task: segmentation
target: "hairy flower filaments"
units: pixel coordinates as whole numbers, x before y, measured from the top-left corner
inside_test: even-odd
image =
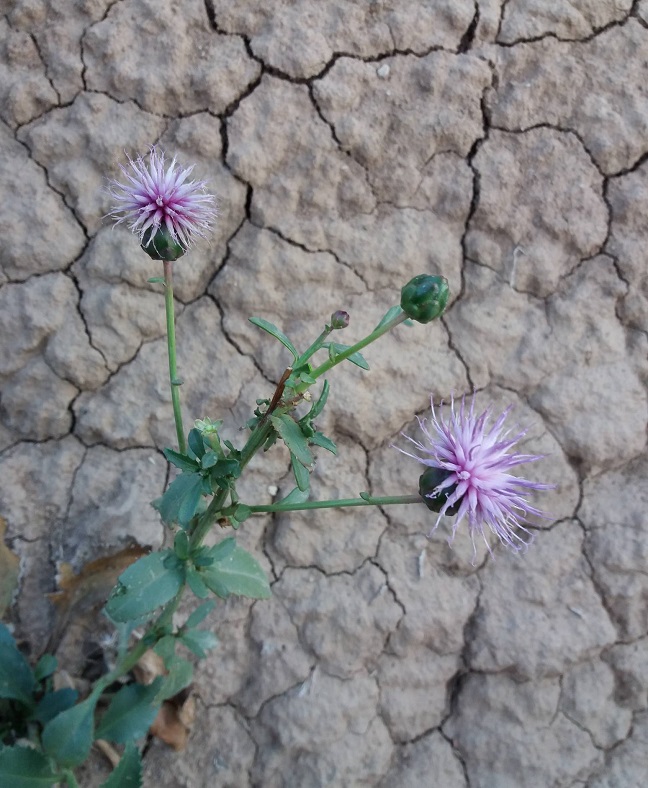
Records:
[[[512,475],[509,471],[515,466],[541,459],[541,455],[518,454],[510,450],[525,434],[525,430],[507,439],[509,431],[502,432],[502,427],[511,408],[506,409],[489,429],[487,425],[490,413],[489,408],[478,416],[474,415],[474,397],[468,409],[463,397],[458,409],[452,399],[450,417],[446,420],[431,402],[432,414],[429,426],[425,419],[418,420],[426,442],[420,442],[409,436],[405,436],[423,456],[412,454],[399,449],[430,468],[421,478],[421,493],[429,507],[440,513],[430,533],[436,529],[443,515],[457,515],[452,532],[452,540],[460,523],[467,517],[471,538],[475,546],[475,533],[482,537],[490,550],[485,533],[486,527],[507,547],[515,551],[523,550],[532,540],[532,534],[522,524],[529,515],[548,516],[527,502],[529,490],[551,489],[551,485],[535,483]]]
[[[174,157],[165,171],[165,152],[153,147],[150,151],[148,165],[141,156],[135,160],[129,159],[130,169],[120,164],[126,182],[111,180],[108,191],[116,204],[109,214],[116,224],[126,221],[130,229],[139,236],[142,247],[155,259],[174,260],[181,256],[195,241],[197,237],[206,237],[216,216],[215,197],[207,192],[205,181],[187,181],[194,167],[181,168]]]

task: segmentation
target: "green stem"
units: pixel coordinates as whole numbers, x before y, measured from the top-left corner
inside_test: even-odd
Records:
[[[180,452],[185,455],[187,449],[182,419],[179,388],[180,382],[178,378],[176,360],[176,345],[175,328],[172,261],[163,261],[164,270],[166,321],[169,367],[172,403],[178,443]]]
[[[79,785],[72,771],[67,768],[63,773],[63,777],[67,784],[68,788],[79,788]]]
[[[327,338],[332,333],[333,329],[327,325],[325,329],[309,347],[295,362],[294,366],[297,368],[304,364],[320,349]]]
[[[337,365],[348,358],[355,353],[358,352],[401,323],[409,318],[402,309],[396,316],[373,331],[366,337],[339,354],[333,359],[328,360],[316,368],[310,373],[311,377],[316,378],[320,377]],[[302,393],[308,388],[308,384],[303,383],[295,389],[297,394]]]
[[[345,499],[317,501],[289,504],[278,503],[274,504],[250,506],[252,513],[264,513],[285,512],[317,509],[381,505],[396,505],[422,503],[420,495],[405,495],[401,496],[389,496]]]

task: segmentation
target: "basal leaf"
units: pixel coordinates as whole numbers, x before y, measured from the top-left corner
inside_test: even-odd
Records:
[[[250,317],[248,321],[270,334],[280,341],[292,354],[296,361],[299,355],[299,354],[291,342],[274,324],[262,318],[254,317]]]
[[[61,713],[74,706],[78,698],[78,693],[75,689],[69,688],[63,688],[58,690],[45,694],[38,703],[32,716],[34,720],[41,722],[44,725]]]
[[[138,749],[133,742],[129,742],[118,764],[108,779],[99,788],[141,788],[142,784],[142,768],[141,757]]]
[[[292,417],[287,414],[281,414],[277,416],[271,416],[270,420],[273,426],[291,452],[301,464],[307,467],[311,466],[313,462],[313,458],[306,439],[299,426]]]
[[[12,636],[7,627],[0,622],[0,698],[14,699],[29,707],[34,706],[33,691],[35,687],[35,680],[31,669],[25,658],[18,649]]]
[[[165,604],[179,591],[184,579],[183,568],[166,560],[175,555],[169,549],[150,554],[138,560],[120,575],[118,583],[111,595],[106,606],[106,612],[113,620],[123,622],[138,619]]]
[[[44,752],[51,757],[59,764],[64,767],[76,766],[86,760],[89,754],[94,736],[94,712],[97,700],[92,694],[89,698],[55,716],[45,727],[42,734],[41,741]]]
[[[155,681],[147,686],[135,683],[124,686],[116,693],[101,720],[97,730],[97,738],[102,738],[119,743],[123,743],[137,739],[146,734],[157,714],[159,704],[156,699],[157,694],[162,684],[162,678],[158,677]]]
[[[52,771],[49,761],[42,753],[29,747],[15,746],[17,747],[7,747],[0,750],[0,785],[9,788],[43,788],[57,783],[61,778]]]
[[[34,669],[34,675],[37,681],[41,681],[54,673],[58,665],[58,661],[54,655],[46,653],[41,656]]]

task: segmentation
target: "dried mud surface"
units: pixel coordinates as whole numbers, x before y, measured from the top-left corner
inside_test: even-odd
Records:
[[[419,467],[389,446],[436,400],[476,390],[477,404],[514,405],[514,421],[529,427],[524,449],[547,456],[528,475],[558,485],[538,502],[552,514],[525,557],[481,552],[475,566],[465,532],[450,549],[446,522],[427,540],[431,516],[423,507],[266,517],[246,522],[240,536],[273,578],[271,601],[228,600],[209,619],[222,645],[196,672],[197,718],[187,751],[176,754],[157,740],[145,754],[145,785],[175,788],[226,786],[442,786],[446,788],[564,787],[629,788],[648,784],[648,459],[646,445],[648,358],[648,88],[648,4],[643,0],[377,0],[366,4],[343,0],[182,0],[0,0],[0,336],[0,515],[7,520],[7,542],[21,560],[21,583],[12,614],[17,631],[38,653],[56,625],[48,599],[62,561],[74,567],[132,544],[159,547],[165,535],[149,503],[165,486],[167,470],[161,449],[175,441],[166,371],[163,295],[147,279],[160,273],[127,231],[106,226],[105,178],[118,175],[117,162],[158,142],[208,179],[219,197],[220,215],[213,239],[177,263],[178,332],[185,418],[225,418],[234,441],[257,397],[269,396],[287,363],[286,353],[246,320],[253,313],[277,323],[296,341],[305,345],[336,308],[352,313],[344,342],[372,328],[410,277],[421,272],[444,274],[452,287],[452,305],[440,323],[398,330],[368,351],[371,373],[337,368],[331,376],[331,404],[321,426],[339,443],[340,457],[320,456],[312,482],[317,497],[414,491]],[[269,502],[273,483],[289,490],[288,458],[278,450],[262,458],[242,493],[249,501]],[[106,769],[98,755],[83,784],[96,785]]]

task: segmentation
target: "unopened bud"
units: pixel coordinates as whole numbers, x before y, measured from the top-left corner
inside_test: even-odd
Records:
[[[454,492],[456,485],[452,485],[436,492],[438,486],[451,474],[446,470],[434,467],[430,467],[419,477],[419,493],[427,507],[434,512],[440,512],[450,495]],[[445,514],[449,516],[455,515],[459,509],[460,501],[458,501],[447,509]]]
[[[408,317],[418,322],[425,324],[440,316],[445,309],[449,295],[448,283],[445,277],[421,274],[415,277],[402,288],[400,306]]]
[[[144,235],[142,243],[142,248],[153,260],[175,261],[186,253],[186,248],[175,240],[165,225],[161,225],[157,229],[153,227]]]
[[[332,329],[336,330],[340,330],[345,328],[349,326],[350,320],[350,316],[347,312],[342,310],[338,310],[331,315],[330,322]]]

